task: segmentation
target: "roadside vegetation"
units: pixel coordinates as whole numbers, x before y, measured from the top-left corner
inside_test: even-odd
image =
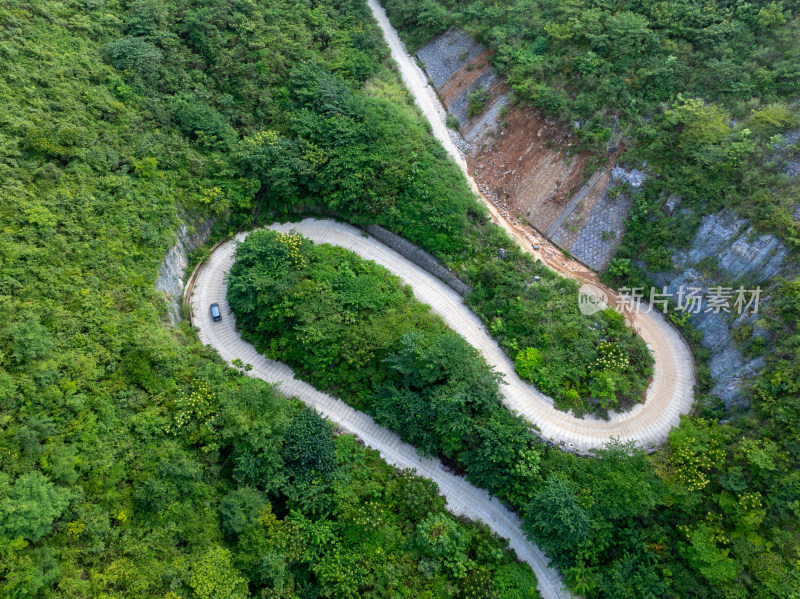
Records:
[[[679,214],[647,235],[648,267],[662,267],[655,250],[662,241],[679,242],[692,232],[703,215],[728,207],[753,220],[760,227],[771,231],[796,250],[800,249],[800,223],[793,215],[800,198],[800,181],[787,175],[785,163],[798,159],[798,102],[800,91],[800,8],[792,2],[719,3],[702,1],[686,4],[643,3],[621,7],[601,0],[577,0],[573,2],[479,0],[467,3],[456,0],[383,0],[388,14],[412,51],[450,27],[462,27],[496,52],[492,65],[508,78],[516,99],[538,108],[549,117],[578,125],[574,132],[582,141],[583,148],[605,154],[615,128],[630,149],[622,158],[631,165],[645,162],[650,173],[647,209],[656,213],[670,193],[679,195],[692,215]]]
[[[216,238],[266,219],[328,211],[355,222],[376,222],[424,246],[476,288],[470,301],[510,355],[555,356],[552,371],[587,366],[558,389],[576,389],[596,355],[575,355],[565,349],[576,339],[598,353],[613,322],[607,314],[590,323],[578,315],[573,286],[519,255],[476,203],[458,170],[432,140],[386,59],[388,54],[363,2],[132,1],[12,2],[0,6],[0,98],[0,183],[3,195],[0,270],[0,595],[11,597],[86,596],[163,597],[398,596],[524,596],[532,578],[483,528],[467,526],[444,513],[431,485],[389,468],[347,436],[334,437],[324,422],[294,402],[279,399],[270,387],[240,375],[197,342],[189,326],[165,327],[166,310],[152,283],[182,211],[217,218]],[[614,446],[590,461],[512,436],[496,446],[509,470],[492,467],[485,477],[531,477],[535,484],[510,489],[533,537],[563,571],[570,587],[587,597],[790,596],[797,585],[795,522],[797,475],[789,437],[760,440],[706,420],[688,419],[656,458]],[[791,431],[792,370],[786,370],[780,386],[768,390],[769,420]],[[498,410],[491,435],[516,430],[512,414]],[[625,371],[629,391],[646,372],[647,361]],[[537,276],[545,290],[538,297],[518,293]],[[634,339],[616,340],[625,355],[642,355]],[[527,315],[509,319],[510,307]]]
[[[734,596],[743,579],[758,596],[786,597],[797,584],[792,562],[782,562],[792,545],[791,531],[780,520],[793,517],[792,486],[795,475],[774,442],[756,439],[735,427],[719,425],[710,418],[684,418],[663,449],[650,457],[640,450],[614,443],[589,460],[549,447],[537,439],[525,421],[503,408],[497,378],[476,351],[412,296],[410,289],[388,271],[341,248],[314,244],[297,234],[257,231],[238,247],[230,277],[228,298],[246,337],[269,357],[289,363],[301,378],[338,396],[395,431],[426,455],[434,455],[519,510],[526,531],[560,569],[574,592],[590,597],[693,597]],[[755,551],[766,538],[779,543],[744,564],[738,552],[748,547]],[[785,491],[776,493],[769,487],[779,481]],[[770,579],[760,566],[769,559]]]
[[[614,443],[591,460],[552,449],[537,439],[529,424],[503,407],[498,377],[475,350],[414,298],[409,287],[385,269],[337,246],[316,245],[299,235],[256,230],[236,249],[236,259],[229,276],[228,299],[246,338],[268,357],[288,363],[301,378],[339,397],[395,431],[425,454],[435,456],[520,511],[526,533],[548,553],[575,591],[653,597],[668,590],[646,544],[666,541],[659,508],[672,492],[682,493],[683,481],[675,481],[676,487],[664,486],[643,451]],[[690,471],[680,471],[695,484]],[[635,578],[627,579],[631,570],[638,572]]]

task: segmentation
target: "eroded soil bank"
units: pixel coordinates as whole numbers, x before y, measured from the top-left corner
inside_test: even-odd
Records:
[[[450,30],[419,49],[418,55],[443,104],[458,123],[459,132],[468,145],[465,149],[469,171],[480,190],[504,216],[511,217],[529,225],[598,271],[606,267],[624,233],[623,222],[631,206],[624,197],[612,197],[606,192],[613,183],[610,173],[622,148],[611,153],[592,178],[590,154],[578,151],[578,140],[572,128],[545,118],[539,110],[510,103],[511,89],[492,67],[492,52],[484,48],[462,31]]]

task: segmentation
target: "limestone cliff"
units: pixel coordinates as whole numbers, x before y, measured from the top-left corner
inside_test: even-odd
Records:
[[[178,229],[176,244],[167,252],[159,269],[159,273],[155,283],[156,289],[162,292],[168,307],[168,318],[174,324],[182,320],[181,311],[181,305],[189,254],[204,244],[210,233],[213,224],[213,220],[196,220],[186,217]]]

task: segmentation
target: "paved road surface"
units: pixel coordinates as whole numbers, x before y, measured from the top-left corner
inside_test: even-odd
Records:
[[[624,414],[614,414],[608,422],[590,418],[579,419],[554,409],[551,400],[516,377],[512,363],[487,333],[479,320],[463,303],[462,299],[443,283],[390,249],[358,230],[340,223],[307,219],[301,223],[273,226],[280,231],[294,229],[318,243],[329,243],[347,248],[384,266],[410,284],[417,298],[428,304],[471,344],[480,350],[489,363],[505,376],[508,384],[503,387],[506,405],[538,425],[545,437],[577,449],[589,449],[601,446],[613,437],[650,447],[664,441],[669,431],[691,407],[693,399],[694,367],[688,347],[675,330],[658,314],[640,314],[635,317],[635,326],[654,354],[656,362],[654,378],[648,390],[645,403]],[[287,366],[264,358],[238,335],[226,299],[225,275],[231,266],[234,244],[230,242],[219,247],[197,273],[191,299],[194,313],[193,323],[200,329],[200,340],[213,346],[227,362],[237,357],[254,366],[250,374],[279,385],[284,393],[298,397],[347,431],[356,434],[369,446],[379,451],[385,460],[399,467],[415,468],[419,474],[436,481],[451,511],[485,523],[501,536],[507,538],[519,557],[531,565],[539,578],[539,590],[546,599],[566,596],[558,573],[547,566],[547,558],[521,534],[519,519],[488,494],[445,470],[438,461],[422,458],[395,434],[376,425],[372,419],[295,378]],[[449,136],[434,92],[427,84],[424,74],[408,55],[376,0],[368,0],[407,86],[432,126],[434,134],[458,163],[477,192],[477,187],[467,171],[465,162]],[[487,201],[492,216],[528,251],[525,232],[514,226]],[[578,280],[595,282],[590,273],[576,273],[569,266],[544,259],[551,267]],[[208,304],[217,301],[225,314],[222,322],[213,323],[208,312]]]
[[[519,518],[486,492],[471,485],[463,478],[446,471],[440,462],[419,456],[413,447],[401,441],[397,435],[379,426],[368,416],[351,408],[341,401],[317,390],[310,385],[295,378],[289,366],[264,358],[236,332],[234,317],[227,302],[225,277],[233,262],[234,242],[227,242],[216,249],[205,264],[199,268],[190,290],[194,325],[198,328],[201,341],[214,347],[227,363],[237,357],[254,366],[248,374],[279,385],[284,394],[297,397],[345,430],[360,437],[366,445],[378,451],[386,461],[400,468],[414,468],[418,474],[436,482],[447,501],[447,507],[452,512],[486,524],[498,535],[507,539],[519,558],[530,565],[538,577],[540,594],[546,599],[561,599],[570,596],[563,589],[559,573],[547,565],[549,560],[536,546],[527,541],[521,531]],[[372,238],[363,237],[360,231],[348,226],[328,221],[307,220],[302,223],[272,227],[279,230],[296,229],[319,243],[326,242],[347,247],[366,257],[377,256],[394,265],[394,271],[420,283],[417,277],[432,277],[411,263],[403,264],[404,259]],[[208,306],[214,302],[219,303],[223,316],[222,322],[212,322]],[[453,292],[446,287],[433,289],[432,293]],[[236,239],[242,240],[246,234],[240,234]]]

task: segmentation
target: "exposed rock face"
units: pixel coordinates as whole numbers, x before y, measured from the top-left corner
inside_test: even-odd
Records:
[[[507,217],[522,216],[539,231],[545,231],[563,212],[571,196],[581,187],[588,155],[575,153],[577,142],[570,127],[551,121],[533,108],[509,104],[509,87],[491,66],[492,52],[478,44],[462,31],[450,30],[421,47],[418,54],[444,105],[459,124],[459,132],[468,143],[470,151],[466,158],[469,170],[482,193]],[[484,90],[485,103],[479,113],[469,117],[470,94],[477,90]]]
[[[574,153],[574,131],[583,125],[577,121],[566,127],[547,119],[534,109],[508,105],[508,86],[491,69],[491,54],[462,31],[450,30],[422,47],[417,53],[445,106],[459,121],[461,135],[472,146],[466,162],[481,192],[508,218],[520,217],[589,266],[601,271],[608,266],[625,231],[624,223],[632,203],[627,194],[608,194],[613,187],[628,182],[634,190],[642,186],[648,174],[643,170],[617,168],[615,161],[624,148],[609,150],[608,163],[582,186],[588,156]],[[762,287],[762,302],[767,301],[770,282],[777,275],[792,279],[800,270],[789,260],[787,250],[773,235],[759,235],[749,222],[723,210],[703,219],[690,247],[675,251],[672,271],[653,274],[656,282],[674,292],[681,286],[703,287],[705,294],[710,287]],[[742,388],[764,365],[763,357],[747,357],[735,339],[767,335],[757,324],[759,314],[737,318],[732,314],[701,311],[690,318],[693,325],[705,333],[704,344],[711,352],[710,368],[714,381],[712,393],[722,398],[728,409],[744,403]],[[800,172],[799,163],[785,149],[800,140],[800,131],[787,134],[776,152],[785,158],[781,166],[790,177]],[[469,93],[479,88],[487,89],[489,97],[482,113],[468,119]],[[677,194],[669,197],[664,208],[669,216],[677,212],[688,213]],[[744,327],[753,333],[735,335]],[[794,216],[800,221],[800,205]]]
[[[758,235],[746,219],[739,218],[724,209],[718,213],[704,217],[690,247],[686,250],[675,252],[673,261],[675,268],[682,268],[712,257],[716,259],[718,268],[734,281],[742,280],[760,283],[777,275],[788,258],[786,247],[772,235]]]
[[[616,183],[629,182],[632,188],[636,189],[640,187],[646,179],[647,175],[645,172],[635,169],[628,171],[620,167],[614,167],[611,172],[611,180]]]
[[[495,137],[501,134],[501,111],[507,103],[508,87],[491,66],[492,52],[484,48],[462,31],[450,30],[422,47],[417,54],[447,111],[458,120],[460,133],[468,144],[491,143]],[[484,90],[486,101],[480,113],[471,117],[469,113],[470,95],[477,90]]]
[[[155,288],[163,293],[168,307],[168,314],[170,322],[174,324],[181,321],[181,305],[189,254],[204,244],[209,235],[213,222],[212,220],[200,221],[194,221],[187,219],[189,224],[185,222],[180,225],[177,234],[178,238],[176,244],[167,252],[159,269],[159,273],[155,283]]]
[[[800,143],[800,130],[795,130],[785,133],[782,137],[781,142],[775,145],[775,156],[778,160],[784,173],[793,178],[800,178],[800,161],[795,154],[789,153],[788,149]]]
[[[682,203],[682,198],[672,193],[667,199],[664,206],[665,213],[670,217],[675,211]]]
[[[624,223],[632,205],[628,194],[621,194],[614,197],[609,191],[630,174],[620,168],[615,168],[610,172],[598,170],[596,183],[591,178],[572,199],[562,216],[561,224],[550,229],[552,240],[570,253],[595,270],[602,271],[608,266],[625,231]]]
[[[759,235],[746,219],[739,218],[725,209],[715,214],[704,217],[689,247],[673,254],[673,271],[656,273],[653,277],[657,284],[667,286],[670,293],[676,294],[679,288],[701,287],[706,295],[710,288],[721,286],[736,289],[741,286],[748,290],[761,287],[760,302],[762,306],[769,301],[769,291],[772,279],[777,276],[791,278],[798,273],[798,268],[789,257],[786,247],[772,235]],[[699,313],[691,315],[689,319],[693,326],[704,333],[703,346],[711,351],[709,366],[715,384],[711,393],[723,399],[727,410],[736,406],[747,407],[742,392],[742,387],[764,367],[763,357],[749,357],[744,354],[735,339],[735,333],[743,327],[752,327],[752,335],[764,337],[766,332],[758,326],[759,314],[738,314],[732,306],[731,313],[707,311],[705,304]],[[680,204],[680,198],[670,197],[672,211]]]

